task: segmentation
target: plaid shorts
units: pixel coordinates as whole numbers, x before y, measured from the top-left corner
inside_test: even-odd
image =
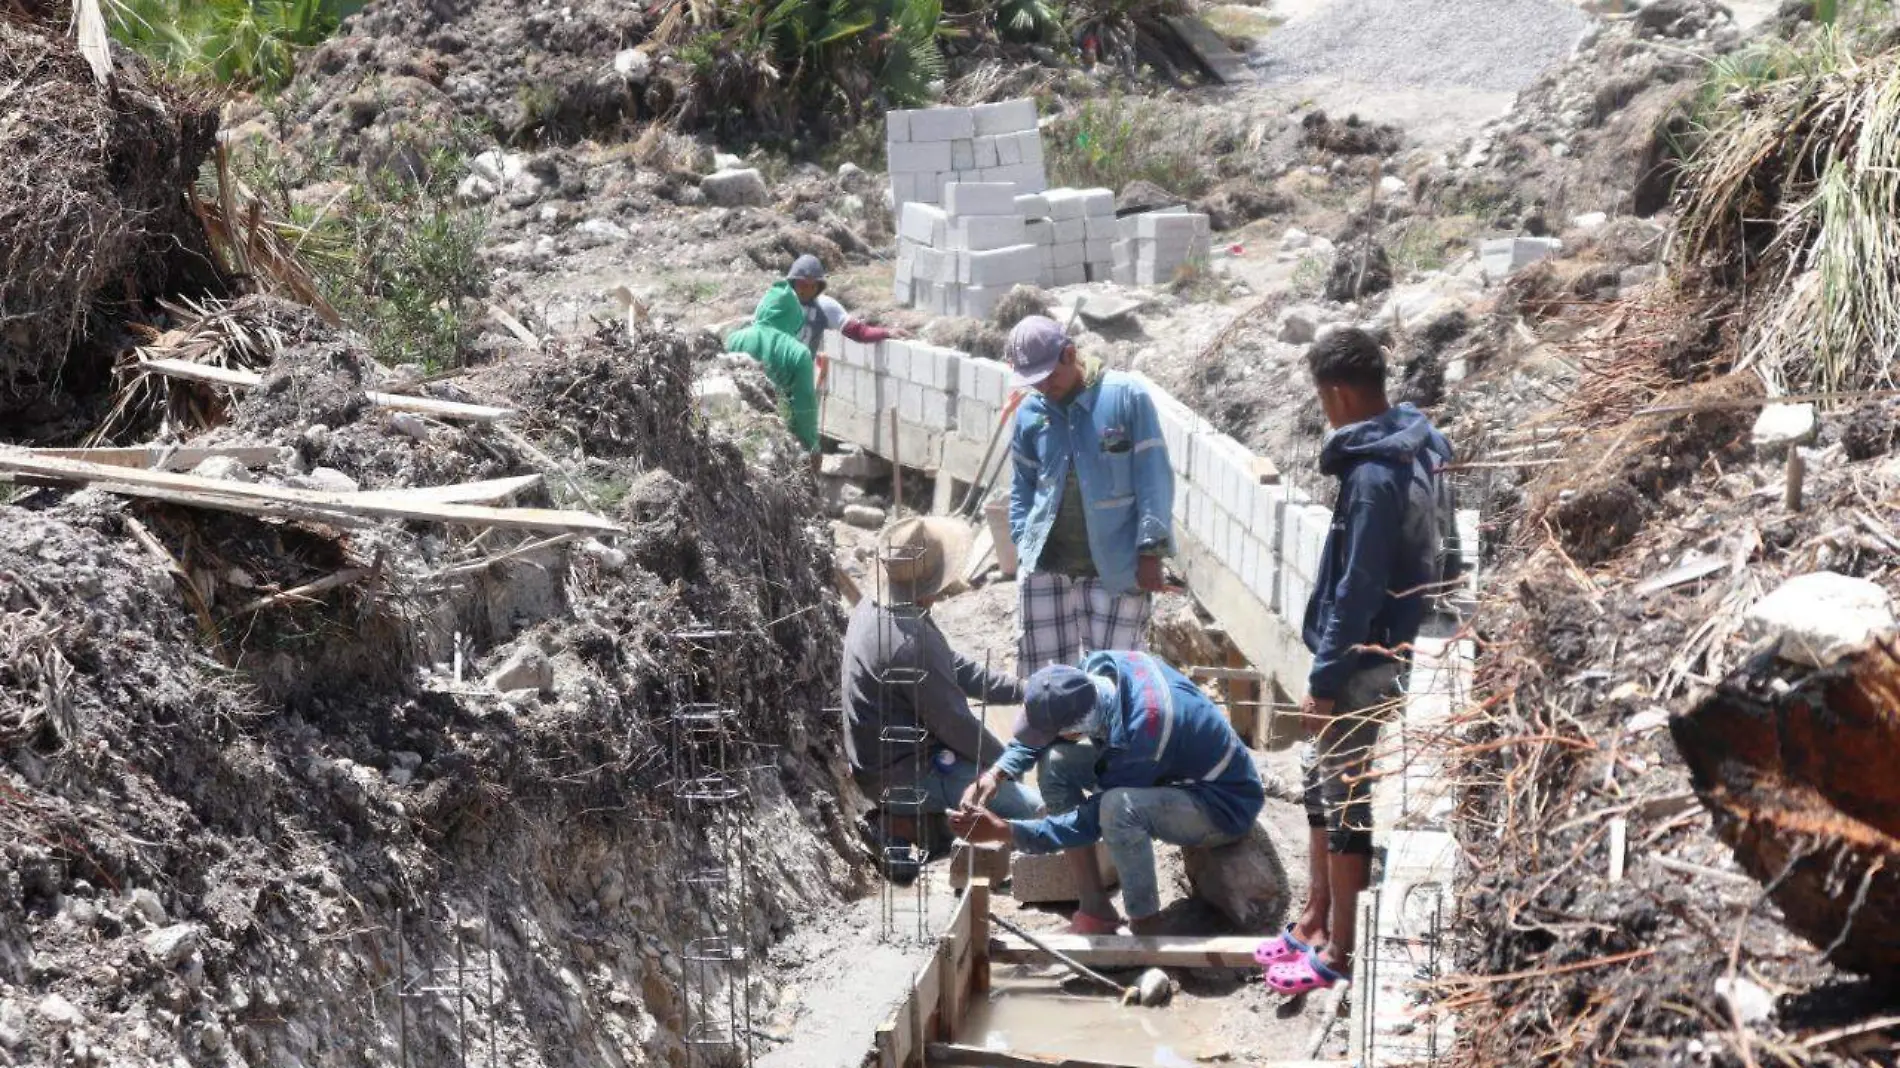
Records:
[[[1153,600],[1149,593],[1111,594],[1097,578],[1075,578],[1060,574],[1036,572],[1025,575],[1020,586],[1021,636],[1017,672],[1024,678],[1050,664],[1077,665],[1086,653],[1103,650],[1144,651]]]

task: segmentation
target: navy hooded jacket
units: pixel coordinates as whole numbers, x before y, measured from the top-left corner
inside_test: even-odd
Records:
[[[1450,444],[1418,409],[1402,403],[1372,419],[1342,427],[1327,438],[1320,455],[1320,470],[1340,480],[1340,490],[1303,626],[1303,638],[1314,659],[1307,682],[1310,697],[1333,699],[1353,672],[1392,660],[1383,650],[1394,650],[1416,639],[1428,607],[1428,587],[1434,580],[1437,533],[1434,521],[1433,480],[1452,456]]]

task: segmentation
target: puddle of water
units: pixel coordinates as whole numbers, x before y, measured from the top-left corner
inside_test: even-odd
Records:
[[[971,1007],[959,1040],[970,1045],[1025,1054],[1100,1060],[1146,1068],[1193,1068],[1201,1064],[1219,1020],[1219,1005],[1207,1002],[1179,1001],[1165,1008],[1121,1007],[1113,997],[1080,997],[1064,995],[1048,980],[1009,980],[998,976],[994,982],[988,1002]]]

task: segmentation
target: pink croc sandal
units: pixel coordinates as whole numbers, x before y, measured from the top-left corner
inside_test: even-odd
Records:
[[[1070,923],[1062,933],[1074,935],[1116,935],[1119,930],[1119,921],[1099,918],[1078,909],[1073,915]]]
[[[1290,962],[1314,948],[1306,943],[1294,937],[1295,923],[1287,923],[1281,934],[1262,942],[1254,951],[1254,959],[1263,969],[1275,964]]]
[[[1269,987],[1282,995],[1293,996],[1321,989],[1328,989],[1344,981],[1345,977],[1320,962],[1316,953],[1310,949],[1293,962],[1273,964],[1266,969],[1265,980]]]

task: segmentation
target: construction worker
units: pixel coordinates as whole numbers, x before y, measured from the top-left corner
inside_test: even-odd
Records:
[[[822,352],[822,338],[826,330],[836,330],[848,339],[867,344],[873,344],[890,338],[905,339],[911,335],[903,329],[877,327],[851,315],[838,300],[825,294],[827,283],[825,269],[818,256],[808,254],[797,257],[785,278],[792,286],[803,306],[804,322],[797,336],[813,352]]]
[[[794,436],[811,454],[815,469],[820,445],[814,355],[813,350],[798,339],[805,320],[804,310],[790,282],[776,282],[762,297],[755,311],[753,323],[729,335],[724,343],[728,351],[749,355],[762,364],[777,393],[784,416]]]
[[[1011,534],[1024,575],[1020,587],[1021,646],[1018,671],[1026,675],[1049,664],[1075,664],[1089,651],[1144,649],[1153,595],[1164,587],[1163,559],[1172,551],[1173,474],[1152,399],[1139,381],[1082,356],[1060,325],[1045,316],[1030,316],[1013,328],[1006,348],[1017,386],[1035,391],[1017,410],[1012,438]]]
[[[993,672],[954,651],[927,611],[936,600],[958,589],[967,564],[972,534],[964,521],[920,516],[892,523],[880,540],[881,582],[854,609],[845,635],[841,681],[845,753],[855,779],[869,798],[887,801],[872,835],[884,850],[923,842],[917,816],[943,813],[958,805],[983,768],[1003,752],[1003,744],[969,708],[969,697],[1013,705],[1023,700],[1022,683],[1006,673]],[[1038,814],[1043,802],[1036,791],[1012,780],[989,795],[994,810],[1016,819]],[[915,729],[924,733],[913,740],[907,736]]]
[[[1075,667],[1052,665],[1030,676],[1012,742],[966,793],[963,805],[949,817],[953,830],[973,843],[1008,843],[1028,854],[1062,850],[1079,891],[1079,904],[1068,933],[1114,934],[1121,921],[1096,868],[1094,843],[1104,840],[1118,869],[1130,930],[1137,935],[1160,933],[1160,902],[1154,864],[1153,841],[1205,848],[1229,844],[1246,835],[1264,804],[1264,787],[1247,748],[1218,709],[1194,683],[1152,655],[1138,652],[1097,652]],[[1008,818],[985,807],[1038,763],[1041,790],[1049,815],[1039,818]]]

